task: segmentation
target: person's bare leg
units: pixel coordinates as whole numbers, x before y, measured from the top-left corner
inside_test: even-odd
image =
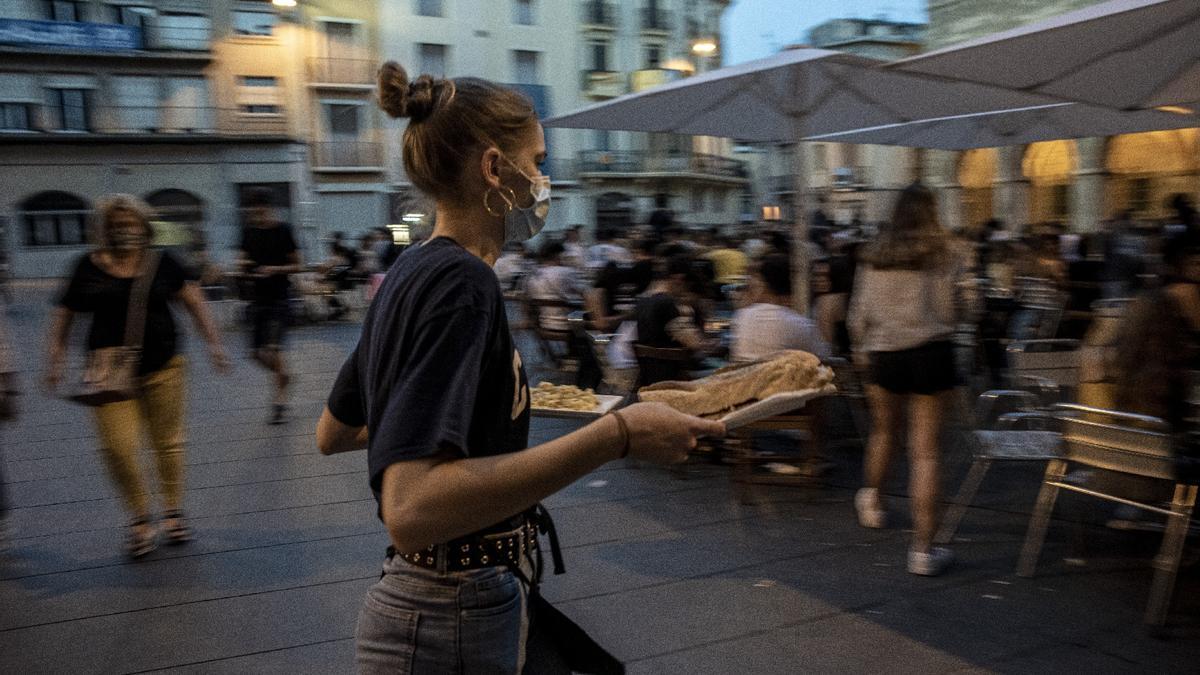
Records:
[[[867,385],[866,391],[871,417],[871,426],[864,458],[864,487],[880,490],[886,480],[891,461],[900,437],[903,424],[903,396],[892,393],[876,385]]]
[[[936,532],[938,503],[940,492],[940,437],[944,421],[948,393],[932,395],[915,395],[910,398],[909,409],[909,437],[910,481],[909,486],[914,532],[911,549],[923,553],[930,550]]]

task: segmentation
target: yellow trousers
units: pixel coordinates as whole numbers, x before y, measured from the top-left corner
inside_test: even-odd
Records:
[[[98,406],[93,409],[107,469],[127,507],[135,517],[148,517],[149,498],[139,469],[138,454],[143,428],[147,433],[154,451],[165,510],[173,510],[181,508],[183,489],[185,430],[184,426],[185,400],[185,363],[182,356],[176,356],[161,369],[142,378],[139,396],[135,399]]]

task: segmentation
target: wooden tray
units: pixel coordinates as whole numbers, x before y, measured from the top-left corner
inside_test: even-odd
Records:
[[[611,411],[625,398],[621,396],[609,395],[595,395],[599,401],[596,407],[590,410],[574,410],[551,408],[531,407],[531,414],[536,417],[546,418],[577,419],[589,420],[597,418]]]
[[[765,419],[788,413],[803,407],[807,402],[813,399],[833,394],[837,391],[833,383],[818,389],[808,389],[789,392],[782,392],[739,408],[719,418],[726,426],[727,430],[731,430]]]

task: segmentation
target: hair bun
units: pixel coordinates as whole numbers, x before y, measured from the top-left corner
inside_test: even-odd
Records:
[[[390,116],[394,118],[408,117],[413,123],[418,123],[426,119],[454,96],[455,88],[452,80],[442,79],[436,80],[428,75],[422,75],[410,84],[406,70],[398,62],[388,61],[379,70],[379,105]]]

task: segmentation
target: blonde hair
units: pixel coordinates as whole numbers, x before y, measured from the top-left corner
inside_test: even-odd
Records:
[[[107,231],[112,218],[118,211],[126,211],[135,215],[141,222],[149,238],[153,238],[154,232],[151,222],[155,214],[154,209],[141,199],[131,194],[118,193],[99,198],[91,215],[90,229],[90,238],[95,246],[103,248],[108,246]]]
[[[936,199],[932,191],[923,185],[914,183],[903,190],[897,200],[892,218],[882,225],[878,235],[864,250],[863,261],[877,269],[921,270],[939,267],[947,260],[950,251],[949,234],[942,228],[938,218]]]

